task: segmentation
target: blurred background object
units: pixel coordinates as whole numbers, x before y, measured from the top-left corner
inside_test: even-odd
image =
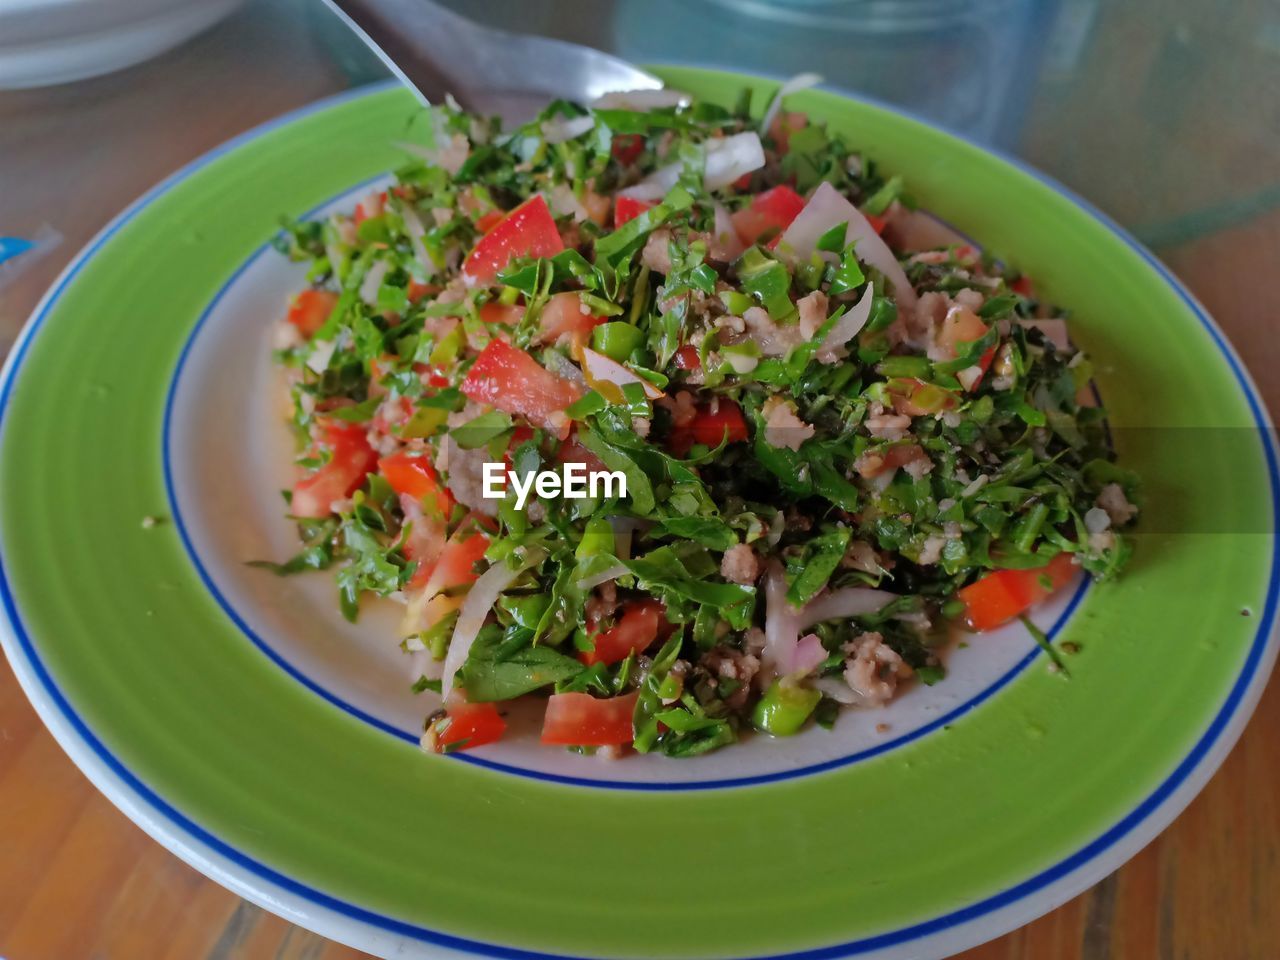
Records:
[[[781,77],[812,71],[821,74],[831,87],[859,92],[922,114],[984,141],[1012,146],[1019,134],[1031,89],[1022,79],[1034,74],[1052,24],[1056,0],[821,0],[651,0],[647,4],[621,3],[613,34],[620,53],[638,61],[663,60],[758,71]]]
[[[492,26],[581,42],[637,62],[725,67],[780,78],[812,70],[832,88],[884,101],[982,143],[1022,157],[1095,203],[1151,245],[1177,244],[1280,206],[1280,5],[1272,0],[1237,0],[1221,5],[1188,0],[965,0],[523,0],[519,3],[443,0],[444,5]],[[310,19],[357,85],[384,73],[317,9]]]
[[[244,0],[0,0],[0,89],[50,85],[91,77],[130,66],[170,49],[216,23]]]

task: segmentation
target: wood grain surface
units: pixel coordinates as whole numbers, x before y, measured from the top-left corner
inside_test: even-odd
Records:
[[[164,58],[118,75],[49,91],[0,96],[0,232],[33,235],[47,220],[64,237],[60,247],[0,286],[0,352],[6,349],[37,299],[71,255],[128,200],[183,163],[249,126],[348,85],[331,58],[306,49],[322,41],[292,27],[299,3],[260,0],[223,27]],[[85,780],[42,727],[6,665],[0,665],[0,956],[9,960],[230,960],[234,958],[337,960],[364,955],[288,924],[230,893],[189,868],[143,834]],[[1280,775],[1275,739],[1280,726],[1280,688],[1273,682],[1239,744],[1204,791],[1168,830],[1123,868],[1087,892],[1024,928],[962,955],[967,960],[1271,960],[1280,957]],[[1273,210],[1158,252],[1217,317],[1250,366],[1272,411],[1280,408],[1280,288],[1273,279],[1280,246],[1280,214]],[[289,35],[284,54],[273,46]]]

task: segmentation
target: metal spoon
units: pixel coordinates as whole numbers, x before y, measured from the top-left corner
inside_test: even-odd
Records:
[[[448,92],[470,110],[498,115],[515,124],[532,118],[549,99],[562,98],[587,103],[608,92],[661,88],[660,79],[600,51],[564,41],[509,32],[482,26],[428,0],[324,0],[425,104],[442,102]]]

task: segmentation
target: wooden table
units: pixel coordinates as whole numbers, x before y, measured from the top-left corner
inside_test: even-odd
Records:
[[[186,161],[257,122],[348,85],[353,66],[317,48],[329,41],[298,27],[302,0],[259,0],[227,24],[174,54],[119,75],[49,91],[0,95],[0,232],[32,235],[47,220],[63,235],[62,245],[0,286],[0,352],[6,349],[40,294],[64,263],[125,202]],[[0,955],[11,960],[262,958],[334,960],[363,955],[288,924],[208,881],[148,838],[88,784],[44,730],[5,665],[0,667]],[[1204,791],[1165,833],[1110,878],[1031,925],[963,955],[966,960],[1125,960],[1149,958],[1267,960],[1280,957],[1280,776],[1273,734],[1280,729],[1280,686],[1273,682],[1236,749]],[[1271,409],[1280,411],[1280,287],[1273,278],[1280,245],[1280,210],[1229,210],[1200,230],[1165,228],[1159,252],[1220,321],[1250,366]],[[1065,110],[1027,130],[1028,152],[1042,163],[1065,135],[1087,137],[1084,123]],[[1121,19],[1106,35],[1119,35],[1134,63],[1146,57],[1140,23]],[[1262,153],[1246,142],[1238,149],[1278,174],[1275,116]],[[1107,100],[1115,94],[1101,78],[1082,95]],[[1094,197],[1124,219],[1124,197],[1100,198]],[[1053,89],[1040,96],[1042,110],[1054,109]],[[1254,93],[1276,89],[1274,73]]]

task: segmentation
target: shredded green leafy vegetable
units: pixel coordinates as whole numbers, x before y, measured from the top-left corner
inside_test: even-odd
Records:
[[[289,258],[310,263],[307,288],[291,302],[277,359],[289,377],[300,480],[286,496],[302,545],[292,560],[263,566],[281,575],[332,569],[343,615],[354,621],[366,596],[397,598],[405,609],[399,640],[429,663],[414,690],[449,695],[423,741],[445,752],[489,743],[505,724],[494,705],[531,695],[554,697],[542,735],[550,742],[691,757],[732,743],[753,726],[777,736],[838,721],[842,701],[874,707],[909,682],[940,683],[951,625],[963,619],[982,629],[1016,617],[1058,585],[1051,562],[1062,555],[1099,580],[1115,576],[1129,557],[1137,478],[1113,463],[1103,410],[1091,402],[1091,364],[1069,339],[1065,314],[1039,299],[1023,274],[963,241],[924,251],[900,246],[916,210],[907,184],[820,122],[794,114],[762,131],[748,93],[732,108],[702,102],[648,111],[557,102],[515,130],[445,105],[428,109],[412,128],[421,145],[387,188],[366,195],[352,212],[286,225],[276,245]],[[575,498],[540,484],[548,471],[567,478],[569,465],[618,478]],[[827,215],[811,199],[828,182],[853,205]],[[1017,570],[1043,586],[1010,601],[1007,579]],[[802,207],[819,230],[788,231]]]

